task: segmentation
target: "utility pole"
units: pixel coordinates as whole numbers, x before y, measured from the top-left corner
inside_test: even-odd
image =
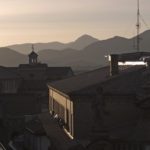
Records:
[[[137,30],[137,45],[136,49],[137,47],[137,52],[141,51],[140,50],[140,34],[139,36],[140,32],[140,10],[139,6],[140,4],[139,0],[137,0],[137,22],[136,26]]]

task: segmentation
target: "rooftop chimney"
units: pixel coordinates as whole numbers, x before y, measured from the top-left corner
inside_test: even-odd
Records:
[[[112,54],[108,57],[110,57],[110,76],[113,76],[118,74],[119,73],[118,60],[118,55],[116,54]]]
[[[150,69],[150,57],[148,57],[144,59],[144,62],[146,62],[146,66]]]

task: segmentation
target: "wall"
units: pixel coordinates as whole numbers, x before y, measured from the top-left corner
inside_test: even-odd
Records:
[[[74,108],[75,112],[74,117],[74,129],[75,135],[74,135],[76,139],[84,139],[88,140],[91,134],[91,132],[94,122],[94,114],[92,106],[93,105],[92,103],[94,99],[92,97],[86,96],[81,96],[77,98],[74,101]]]
[[[7,79],[0,81],[1,83],[0,82],[1,86],[0,89],[0,93],[17,93],[19,85],[20,85],[20,80],[18,79]]]
[[[49,91],[49,110],[50,112],[54,111],[54,114],[58,114],[59,117],[63,119],[66,124],[66,128],[70,133],[73,137],[74,136],[73,125],[73,117],[74,119],[73,110],[73,103],[69,98],[69,97],[63,95],[51,89]],[[63,116],[61,109],[62,111],[62,107],[64,110],[64,114]],[[57,103],[57,107],[56,105]]]
[[[134,122],[132,121],[138,119],[140,111],[136,106],[135,103],[135,98],[132,96],[118,95],[112,96],[112,95],[110,96],[106,96],[104,97],[105,105],[105,110],[107,111],[108,115],[105,117],[108,123],[111,124],[112,127],[116,125],[117,124],[119,126],[123,126],[125,124],[129,124],[127,123]]]
[[[43,68],[45,67],[41,68],[35,67],[36,68],[31,67],[33,68],[27,67],[29,68],[19,68],[19,73],[22,78],[26,80],[46,80],[47,78],[46,69],[48,68]]]

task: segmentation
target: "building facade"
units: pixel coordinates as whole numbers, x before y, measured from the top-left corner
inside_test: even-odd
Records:
[[[73,76],[73,72],[71,68],[69,67],[48,67],[47,64],[39,63],[38,59],[38,55],[33,51],[29,54],[29,63],[27,64],[21,64],[17,67],[0,67],[0,117],[0,121],[2,125],[6,130],[6,138],[8,141],[11,136],[11,134],[15,131],[23,132],[23,130],[25,127],[26,122],[32,118],[32,119],[40,113],[48,110],[48,93],[47,82],[50,82],[63,79],[69,77]]]
[[[129,57],[133,64],[135,58],[136,63],[142,57],[149,57],[144,53],[135,53],[137,54],[115,55],[111,55],[112,59],[111,58],[110,66],[102,68],[86,73],[82,74],[66,79],[52,83],[48,83],[49,91],[49,110],[51,114],[60,118],[64,121],[64,127],[72,138],[81,141],[81,143],[86,141],[90,143],[86,148],[90,150],[97,149],[102,146],[105,149],[112,149],[116,150],[129,149],[140,149],[144,150],[149,149],[150,143],[149,136],[150,130],[149,125],[150,121],[149,114],[149,106],[150,98],[149,100],[150,85],[149,87],[150,80],[149,76],[150,74],[149,63],[149,59],[143,63],[139,65],[119,65],[119,62],[123,62],[128,61]]]

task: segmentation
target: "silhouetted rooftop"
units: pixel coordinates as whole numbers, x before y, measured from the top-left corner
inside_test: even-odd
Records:
[[[125,87],[125,88],[134,82],[137,78],[135,78],[138,71],[146,67],[140,66],[133,66],[133,67],[123,70],[121,70],[119,74],[114,76],[110,76],[109,73],[109,67],[105,67],[89,72],[78,75],[77,75],[73,77],[58,81],[50,83],[48,83],[49,88],[53,88],[65,94],[72,94],[76,92],[84,89],[89,87],[96,86],[109,82],[110,86],[111,86],[111,80],[112,82],[112,86],[114,86],[115,87],[110,87],[111,90],[120,89],[120,91],[123,86],[120,87],[121,83],[127,84]],[[130,79],[129,82],[130,82],[130,80],[134,79],[133,82],[129,83],[128,85],[128,80],[125,79]],[[134,76],[130,76],[132,73],[133,71]],[[120,81],[117,83],[116,79]],[[114,80],[116,82],[113,82]],[[118,83],[118,87],[117,85]],[[116,84],[116,88],[115,86]]]
[[[137,61],[141,59],[139,58],[146,56],[150,56],[150,52],[136,52],[132,53],[128,53],[118,54],[119,56],[119,61],[124,61],[122,62],[127,61]]]
[[[27,56],[36,56],[37,58],[38,54],[33,51]]]
[[[126,71],[119,76],[116,76],[116,78],[111,78],[111,79],[107,81],[102,84],[103,90],[104,93],[108,95],[109,93],[109,95],[113,95],[117,94],[124,95],[134,94],[140,90],[143,79],[143,72],[145,71],[145,67],[139,66],[134,66],[134,67],[126,69],[127,70],[123,70]]]
[[[105,67],[89,72],[77,75],[73,77],[58,81],[54,82],[48,84],[49,87],[52,87],[58,90],[67,94],[68,93],[70,93],[74,91],[82,89],[86,87],[91,86],[98,83],[103,81],[107,79],[108,79],[109,75],[109,67]]]
[[[33,68],[47,68],[48,67],[47,64],[39,63],[35,64],[31,64],[33,65],[29,64],[21,64],[19,65],[19,69],[25,69],[26,67],[26,69],[30,68],[28,69]]]

